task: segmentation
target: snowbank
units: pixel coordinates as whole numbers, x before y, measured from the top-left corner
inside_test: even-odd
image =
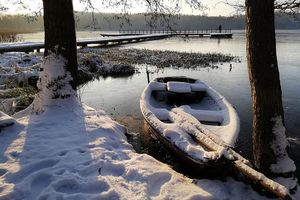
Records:
[[[17,121],[15,125],[2,129],[0,136],[0,199],[30,200],[35,199],[241,199],[265,199],[254,192],[246,185],[230,179],[226,182],[207,180],[192,180],[175,172],[168,166],[159,162],[148,155],[135,153],[131,145],[127,143],[124,133],[126,129],[114,121],[102,111],[98,111],[67,99],[62,105],[53,106],[39,115],[30,114],[30,108],[23,112],[16,115]]]

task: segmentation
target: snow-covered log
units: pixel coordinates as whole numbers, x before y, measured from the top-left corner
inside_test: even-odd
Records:
[[[203,129],[198,120],[191,115],[185,112],[181,112],[180,108],[174,108],[170,114],[170,116],[174,122],[180,123],[180,126],[185,129],[185,131],[192,135],[199,143],[210,151],[217,152],[219,156],[222,156],[228,159],[233,161],[233,165],[235,169],[236,169],[241,173],[270,192],[283,199],[291,199],[288,189],[284,186],[268,178],[263,174],[257,171],[250,166],[249,161],[233,150],[230,146],[226,145],[226,144],[207,129]]]

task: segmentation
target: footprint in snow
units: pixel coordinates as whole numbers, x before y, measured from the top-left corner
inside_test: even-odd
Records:
[[[108,176],[120,176],[124,174],[125,169],[124,165],[120,164],[104,164],[106,165],[102,167],[100,169],[99,167],[98,173],[99,171],[99,175]]]
[[[57,155],[61,156],[65,156],[66,155],[68,151],[65,150],[58,153],[60,154]]]
[[[147,187],[150,195],[152,196],[156,196],[160,194],[160,191],[164,184],[165,184],[170,181],[171,177],[171,175],[169,173],[163,172],[161,173],[156,173],[150,176],[148,181],[148,185]]]
[[[110,187],[109,186],[106,182],[100,180],[96,180],[91,182],[82,182],[78,183],[76,179],[63,179],[65,180],[61,180],[53,185],[54,190],[61,193],[72,194],[80,193],[95,194],[103,192],[108,191]]]
[[[36,198],[44,189],[48,187],[48,186],[51,182],[51,175],[47,174],[39,174],[32,180],[31,185],[31,194],[29,199],[36,199]]]
[[[18,158],[20,154],[20,152],[12,151],[14,152],[11,152],[9,153],[11,157],[16,158]]]
[[[86,152],[86,150],[82,149],[78,149],[78,152],[82,154]]]
[[[64,174],[65,173],[65,169],[60,169],[55,172],[54,173],[59,176],[60,175]]]
[[[5,169],[0,168],[0,177],[4,175],[5,173],[6,175],[7,170]]]
[[[44,161],[34,162],[36,163],[31,163],[25,166],[22,166],[21,170],[16,173],[15,173],[8,177],[10,181],[14,182],[15,183],[20,181],[21,180],[22,180],[28,176],[32,175],[31,174],[44,169],[50,168],[57,164],[60,161],[58,160],[42,160]]]
[[[82,163],[81,165],[86,166],[88,166],[93,162],[90,160],[87,161]]]

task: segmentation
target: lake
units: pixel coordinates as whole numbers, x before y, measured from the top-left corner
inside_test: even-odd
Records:
[[[241,62],[237,63],[233,62],[231,71],[230,68],[230,63],[219,64],[217,68],[202,68],[197,70],[187,69],[177,69],[167,68],[159,70],[152,66],[150,78],[153,79],[160,76],[170,76],[177,75],[190,77],[200,79],[208,84],[217,90],[231,102],[237,110],[241,120],[241,130],[238,143],[238,148],[247,158],[252,158],[252,145],[251,141],[252,123],[252,115],[250,89],[246,61],[246,46],[245,33],[242,31],[234,31],[233,39],[215,39],[192,37],[194,38],[173,38],[156,41],[150,41],[125,45],[120,48],[130,48],[167,50],[191,52],[213,52],[229,54],[240,57]],[[80,97],[83,102],[95,108],[103,109],[115,119],[127,127],[132,136],[128,139],[139,153],[148,153],[159,159],[164,161],[170,159],[167,151],[163,149],[159,152],[160,144],[156,141],[146,136],[143,127],[143,121],[139,106],[139,102],[140,96],[147,84],[146,70],[144,66],[138,66],[140,72],[126,78],[109,78],[96,80],[89,83],[80,89]],[[291,139],[291,156],[296,162],[299,169],[300,166],[300,128],[300,54],[300,30],[280,30],[276,32],[277,40],[277,52],[283,97],[287,134]],[[76,35],[81,38],[98,36],[99,32],[81,32]],[[29,40],[27,35],[22,37],[26,40]],[[34,39],[39,39],[43,36],[40,35]],[[300,178],[300,174],[298,169],[298,178]]]

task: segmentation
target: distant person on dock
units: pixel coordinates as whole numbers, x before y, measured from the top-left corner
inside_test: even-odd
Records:
[[[219,25],[218,30],[219,28],[219,33],[223,32],[222,31],[222,25]]]

